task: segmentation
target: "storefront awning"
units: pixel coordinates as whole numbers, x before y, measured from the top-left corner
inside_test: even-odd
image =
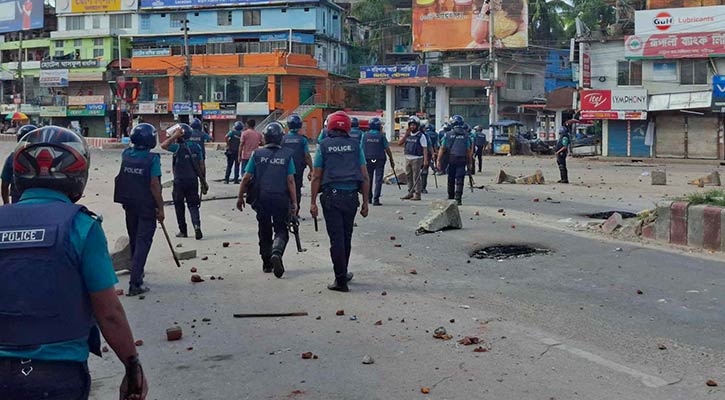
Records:
[[[671,110],[694,109],[710,108],[712,101],[712,91],[698,91],[696,92],[673,93],[665,94],[660,94],[650,95],[648,111],[664,111]]]

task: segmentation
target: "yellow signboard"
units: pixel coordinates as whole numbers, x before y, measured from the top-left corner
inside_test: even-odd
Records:
[[[121,11],[121,0],[71,0],[71,10],[75,13],[94,12]]]

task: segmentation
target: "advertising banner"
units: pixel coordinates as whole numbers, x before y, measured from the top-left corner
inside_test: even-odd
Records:
[[[43,28],[44,24],[44,5],[43,0],[0,0],[0,33],[4,33]]]
[[[490,5],[484,0],[415,0],[413,6],[413,50],[418,51],[482,50],[489,49],[489,17],[487,13]],[[528,48],[528,0],[491,0],[492,8],[494,15],[494,44],[496,48]]]
[[[106,106],[105,104],[86,104],[84,105],[69,105],[67,108],[67,117],[92,116],[105,116]]]
[[[17,111],[19,109],[18,108],[17,104],[0,104],[0,114],[11,114]]]
[[[150,49],[132,49],[132,57],[148,57],[167,56],[171,56],[171,48],[152,48]]]
[[[725,31],[725,5],[720,6],[698,7],[691,7],[635,11],[635,35],[641,35],[691,33]]]
[[[193,103],[193,107],[190,107],[190,103],[186,102],[176,102],[172,104],[172,113],[177,115],[182,114],[189,114],[190,112],[194,114],[201,114],[201,103]]]
[[[91,95],[87,96],[68,96],[68,105],[72,105],[74,106],[78,105],[97,104],[105,104],[104,96],[100,95]]]
[[[155,103],[153,102],[139,102],[137,106],[137,114],[154,114],[155,112]]]
[[[66,69],[58,69],[56,70],[41,70],[39,76],[39,83],[40,87],[67,87],[69,80],[69,71]]]
[[[231,120],[236,119],[237,103],[217,103],[214,102],[210,103],[202,103],[202,118],[209,120]]]
[[[378,66],[360,66],[360,79],[385,79],[404,78],[427,77],[428,73],[427,65],[423,64],[424,65],[394,65],[386,66],[382,65]]]
[[[725,113],[725,75],[717,75],[713,77],[713,84],[712,105],[713,111]]]
[[[582,91],[581,109],[587,111],[643,111],[647,110],[648,100],[648,94],[646,89],[617,89],[613,90],[586,90]]]
[[[244,116],[254,116],[265,115],[269,114],[269,104],[266,102],[239,102],[236,106],[236,114]]]
[[[591,88],[592,86],[591,56],[589,53],[590,49],[590,43],[580,43],[580,51],[581,67],[582,79],[580,83],[583,88]]]
[[[167,8],[192,8],[221,6],[239,6],[262,5],[266,5],[288,3],[300,3],[309,2],[309,0],[140,0],[140,9]]]
[[[699,33],[666,34],[625,36],[625,58],[630,59],[652,58],[669,59],[692,58],[703,58],[721,56],[725,56],[725,30],[720,32]]]
[[[46,60],[40,61],[40,69],[66,69],[89,68],[100,68],[100,61],[93,59],[87,59],[85,60]]]
[[[40,117],[66,117],[67,113],[67,109],[66,106],[41,106],[40,113]]]
[[[608,111],[581,111],[581,119],[586,120],[647,120],[647,112],[644,111],[640,112],[609,111]]]
[[[65,3],[70,1],[71,5],[71,11],[74,13],[97,12],[121,11],[121,0],[57,0],[58,3]]]
[[[272,41],[289,41],[289,32],[284,32],[282,33],[274,33],[262,34],[258,37],[261,42]],[[292,42],[307,44],[314,44],[314,35],[306,33],[293,32],[292,38]]]

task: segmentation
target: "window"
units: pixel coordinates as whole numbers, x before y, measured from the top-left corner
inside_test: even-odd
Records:
[[[80,30],[84,30],[85,26],[84,22],[85,20],[85,16],[70,16],[66,17],[66,31]]]
[[[506,76],[506,88],[509,89],[513,90],[517,89],[517,85],[519,74],[507,73]]]
[[[243,10],[243,26],[257,26],[261,25],[261,10]]]
[[[93,51],[93,58],[100,58],[104,56],[104,49],[102,48],[95,48]]]
[[[55,57],[63,57],[65,55],[63,50],[56,50],[54,54]]]
[[[109,22],[111,30],[120,29],[132,29],[132,14],[114,14],[110,16],[110,22]]]
[[[64,44],[65,43],[61,40],[62,41],[56,41],[54,45],[56,49],[57,48],[63,48]]]
[[[232,24],[232,12],[230,11],[218,11],[217,14],[217,25],[220,26],[228,26]]]
[[[481,65],[451,65],[450,68],[449,77],[454,79],[473,80],[480,80],[481,74]]]
[[[401,88],[400,93],[400,97],[402,101],[408,101],[410,98],[410,89],[408,88]]]
[[[683,85],[690,85],[707,84],[709,72],[708,69],[708,60],[680,60],[680,83]]]
[[[75,47],[81,47],[82,45],[82,40],[80,39],[75,39],[73,45]]]
[[[92,16],[92,23],[93,29],[100,29],[101,25],[101,20],[100,15],[96,15]]]
[[[170,27],[173,28],[182,28],[186,19],[186,14],[184,13],[176,13],[170,15]]]
[[[95,38],[93,41],[94,46],[103,46],[104,44],[104,39],[102,38]]]
[[[139,16],[140,20],[140,29],[145,30],[149,30],[150,28],[150,15],[146,14],[143,14]]]
[[[275,101],[280,103],[283,102],[283,90],[282,83],[278,76],[277,80],[275,83]]]
[[[533,75],[529,74],[522,74],[521,77],[522,86],[522,90],[526,90],[528,91],[532,90],[533,82]]]
[[[642,86],[642,63],[639,61],[618,61],[618,85],[623,86]]]

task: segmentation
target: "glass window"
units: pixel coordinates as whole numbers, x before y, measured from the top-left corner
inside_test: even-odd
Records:
[[[243,10],[243,26],[257,26],[261,25],[261,10]]]
[[[64,42],[62,40],[60,41],[56,41],[54,45],[56,49],[57,48],[62,48],[64,46]]]
[[[93,50],[93,57],[96,58],[100,58],[104,56],[104,49],[102,48],[97,48]]]
[[[150,15],[146,14],[142,14],[139,16],[140,20],[140,28],[144,30],[149,30],[150,28]]]
[[[92,18],[92,23],[93,29],[100,29],[101,25],[101,20],[100,15],[94,15]]]
[[[94,41],[94,46],[103,46],[104,44],[104,39],[102,38],[95,38]]]
[[[74,47],[78,47],[82,46],[82,40],[80,39],[75,39],[74,42]]]
[[[528,91],[532,90],[533,82],[533,75],[529,74],[522,74],[521,77],[522,86],[522,90],[526,90]]]
[[[85,16],[70,16],[66,17],[66,29],[67,31],[78,30],[84,30],[85,26],[84,22],[85,20]]]
[[[218,11],[217,14],[217,25],[220,26],[228,26],[232,24],[232,12],[230,11]]]
[[[509,89],[513,90],[517,89],[518,74],[508,73],[506,75],[506,88]]]
[[[707,84],[709,72],[708,69],[708,60],[680,60],[680,83],[684,85],[690,85]]]
[[[642,86],[642,65],[641,61],[618,61],[618,85],[623,86]]]
[[[55,57],[63,57],[65,55],[63,50],[56,50],[54,54]]]
[[[170,14],[170,27],[173,28],[179,28],[183,26],[184,22],[186,19],[186,14],[184,13],[176,13],[174,14]]]
[[[279,77],[278,76],[275,86],[275,101],[280,103],[284,101],[283,98],[283,90],[282,83]]]

